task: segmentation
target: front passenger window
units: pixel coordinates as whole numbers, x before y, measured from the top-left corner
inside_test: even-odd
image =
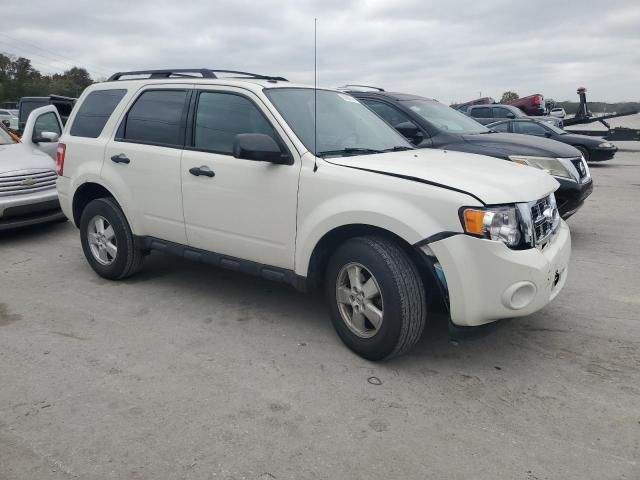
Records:
[[[274,129],[262,113],[252,101],[242,96],[228,93],[202,92],[199,97],[195,126],[194,145],[196,149],[225,154],[232,154],[236,134],[246,133],[259,133],[271,136],[276,142],[280,143]]]

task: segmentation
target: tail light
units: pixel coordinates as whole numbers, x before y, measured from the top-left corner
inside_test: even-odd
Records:
[[[542,104],[542,96],[538,95],[537,94],[534,98],[534,105],[539,106]]]
[[[63,175],[65,155],[66,153],[66,145],[63,143],[59,143],[57,147],[56,155],[57,169],[57,173],[60,177],[61,176]]]

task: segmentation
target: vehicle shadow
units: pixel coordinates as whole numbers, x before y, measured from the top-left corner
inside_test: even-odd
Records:
[[[58,221],[49,223],[39,224],[8,230],[0,231],[0,243],[9,242],[20,242],[35,239],[45,235],[53,235],[61,232],[73,226],[69,221]]]

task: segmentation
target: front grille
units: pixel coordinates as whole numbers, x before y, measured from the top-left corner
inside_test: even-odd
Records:
[[[38,170],[27,173],[0,175],[0,197],[5,196],[24,194],[51,188],[56,186],[57,175],[55,171],[49,170]]]
[[[578,158],[574,158],[570,159],[571,162],[576,169],[578,173],[579,177],[579,181],[582,183],[586,178],[588,174],[588,170],[586,164],[586,162],[580,157],[576,157]]]
[[[552,235],[559,225],[560,219],[554,196],[552,194],[532,204],[531,209],[532,230],[533,242],[536,247],[544,248]]]

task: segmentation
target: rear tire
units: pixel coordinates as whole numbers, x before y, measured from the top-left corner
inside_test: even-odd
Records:
[[[354,352],[368,360],[380,360],[401,355],[410,349],[421,337],[426,321],[426,294],[420,274],[408,255],[397,243],[380,236],[365,236],[349,239],[336,250],[329,261],[325,278],[326,295],[334,328],[344,343]]]
[[[111,280],[117,280],[127,278],[140,270],[144,256],[142,251],[136,245],[135,239],[124,214],[113,198],[100,198],[90,202],[82,212],[80,224],[80,231],[82,247],[87,261],[98,275]]]

